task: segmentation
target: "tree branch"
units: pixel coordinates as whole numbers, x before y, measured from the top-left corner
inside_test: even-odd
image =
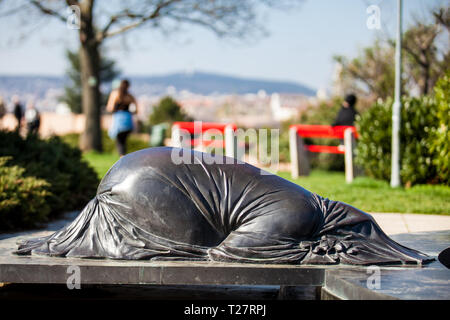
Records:
[[[168,1],[161,1],[157,4],[155,8],[150,14],[146,15],[133,13],[127,10],[122,13],[112,16],[110,20],[100,32],[98,32],[96,37],[98,42],[101,42],[103,39],[117,35],[124,32],[135,28],[141,25],[147,21],[155,19],[159,17],[162,9],[169,6],[173,3],[180,1],[181,0],[170,0]],[[113,25],[120,21],[123,18],[138,19],[138,21],[131,23],[111,32],[108,31]]]
[[[170,17],[178,21],[182,21],[182,20],[190,23],[199,25],[209,29],[218,35],[221,36],[225,33],[224,32],[217,28],[215,26],[200,19],[191,18],[187,17],[181,17],[173,14],[167,13],[166,16]]]
[[[64,22],[66,22],[66,17],[65,17],[58,12],[43,5],[40,1],[36,0],[30,0],[30,3],[35,7],[40,10],[44,14],[53,16]]]
[[[79,5],[79,1],[77,0],[66,0],[66,2],[68,6],[77,5],[77,6]]]
[[[408,38],[406,36],[403,45],[404,50],[415,60],[417,64],[424,68],[428,68],[429,66],[428,56],[427,53],[432,51],[432,47],[435,40],[438,34],[437,28],[433,27],[432,32],[426,33],[406,33],[412,43],[412,45],[408,42]],[[421,53],[417,53],[414,48],[418,49]]]
[[[434,16],[437,23],[443,25],[450,33],[450,11],[447,9],[449,8],[441,8],[437,11],[433,12],[433,16]]]

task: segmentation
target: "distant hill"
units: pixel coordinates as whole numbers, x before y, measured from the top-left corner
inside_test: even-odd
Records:
[[[46,95],[49,90],[60,90],[64,87],[64,83],[65,79],[63,77],[49,76],[39,76],[35,75],[29,76],[21,76],[0,75],[0,94],[3,95],[10,96],[16,94],[23,96],[34,96],[38,98],[42,98]]]
[[[207,95],[214,93],[225,94],[237,94],[256,93],[260,90],[265,90],[269,95],[275,92],[282,93],[290,93],[303,94],[309,96],[315,95],[315,90],[303,85],[297,83],[284,81],[275,81],[243,78],[218,74],[199,72],[193,73],[178,73],[156,76],[141,76],[129,77],[133,82],[133,87],[147,86],[152,87],[156,90],[164,90],[169,86],[175,87],[177,91],[186,90],[195,93]]]
[[[195,72],[193,73],[176,73],[164,75],[150,76],[128,76],[132,83],[132,90],[134,94],[139,95],[145,94],[150,95],[158,95],[166,93],[168,87],[174,87],[177,91],[186,90],[194,93],[206,95],[213,94],[237,94],[256,93],[260,90],[265,90],[269,95],[275,92],[284,93],[303,94],[309,96],[315,95],[315,90],[304,85],[293,82],[252,79],[202,72]],[[32,94],[42,99],[49,89],[62,89],[67,80],[63,77],[51,76],[18,76],[0,75],[0,94],[7,95],[17,94],[24,95]]]

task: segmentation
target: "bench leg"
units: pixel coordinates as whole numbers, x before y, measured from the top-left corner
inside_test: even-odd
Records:
[[[190,136],[189,132],[176,126],[172,126],[171,139],[171,145],[172,147],[183,148],[191,148]]]
[[[237,148],[238,144],[237,142],[237,138],[233,129],[231,126],[227,126],[224,133],[225,135],[224,139],[225,141],[225,155],[228,157],[235,158],[239,160],[243,160],[238,158],[242,157],[241,156],[238,152]]]
[[[291,174],[294,179],[300,176],[308,176],[310,172],[310,167],[308,158],[307,151],[304,146],[303,139],[297,133],[296,128],[290,128],[289,133],[289,142],[291,165]]]
[[[345,178],[347,183],[351,183],[353,180],[355,175],[354,156],[354,150],[356,143],[356,141],[353,133],[351,129],[346,129],[344,133],[344,138],[345,160]]]
[[[172,128],[171,139],[171,143],[172,147],[181,147],[181,141],[180,132],[180,128],[177,126],[173,126]]]

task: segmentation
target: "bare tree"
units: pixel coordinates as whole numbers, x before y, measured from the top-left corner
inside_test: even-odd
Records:
[[[443,27],[450,33],[450,12],[449,8],[439,8],[433,12],[433,15],[437,24]]]
[[[412,27],[404,34],[402,47],[406,54],[406,65],[408,73],[414,80],[418,87],[421,95],[428,94],[431,92],[435,82],[441,73],[439,61],[437,59],[437,54],[436,39],[440,33],[440,30],[437,24],[426,25],[418,22],[414,27]]]
[[[9,15],[18,15],[26,9],[32,9],[43,15],[53,17],[65,23],[67,22],[66,14],[68,6],[75,6],[80,11],[79,24],[80,60],[82,91],[82,108],[86,118],[86,125],[80,143],[81,149],[86,150],[93,149],[102,151],[100,119],[100,93],[99,68],[100,62],[99,49],[105,40],[132,30],[146,26],[157,29],[167,25],[181,25],[188,24],[197,25],[210,30],[219,36],[242,37],[261,30],[262,26],[259,22],[259,11],[262,6],[286,9],[302,0],[153,0],[136,0],[122,1],[100,0],[22,0],[18,1],[0,0],[3,7],[7,6],[3,13]]]
[[[342,66],[342,70],[337,81],[343,85],[343,90],[347,92],[354,92],[362,96],[366,96],[371,102],[379,98],[384,99],[392,95],[392,90],[394,79],[394,66],[392,62],[394,58],[394,52],[391,47],[384,44],[378,39],[372,47],[365,48],[360,52],[359,56],[350,60],[343,56],[335,56],[334,60]]]
[[[415,23],[407,29],[403,36],[402,49],[405,59],[404,77],[402,81],[403,92],[407,94],[416,92],[420,95],[430,94],[437,79],[444,74],[450,65],[449,34],[450,16],[447,8],[440,8],[431,10],[430,15],[434,17],[433,21],[420,21],[416,19]],[[334,57],[335,61],[341,64],[342,68],[337,82],[346,89],[355,91],[366,96],[372,101],[378,98],[386,98],[393,95],[394,81],[394,55],[395,41],[391,39],[377,39],[373,46],[365,48],[357,57],[351,59],[341,56]]]
[[[450,32],[450,11],[445,7],[431,9],[431,19],[424,21],[416,19],[415,25],[411,27],[404,33],[402,46],[406,57],[406,72],[412,78],[422,95],[431,93],[436,82],[440,76],[442,76],[449,67],[450,61],[450,52],[449,48]]]

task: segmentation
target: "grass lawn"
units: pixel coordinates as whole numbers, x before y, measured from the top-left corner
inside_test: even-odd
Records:
[[[345,181],[344,173],[313,170],[310,176],[292,180],[289,172],[283,172],[277,173],[282,177],[300,185],[305,188],[320,195],[331,199],[345,202],[367,212],[388,212],[411,213],[440,214],[450,215],[450,187],[431,185],[418,185],[408,189],[400,188],[392,189],[387,182],[364,177],[356,178],[352,184],[346,184]],[[95,169],[100,178],[104,176],[108,170],[119,158],[118,154],[88,152],[83,155],[84,159]]]
[[[441,214],[450,215],[450,187],[438,185],[417,185],[408,189],[402,188],[391,188],[388,182],[373,179],[366,177],[357,177],[352,184],[346,184],[344,173],[336,172],[321,171],[315,170],[307,177],[303,177],[293,180],[288,172],[283,172],[279,173],[280,176],[296,183],[309,190],[329,199],[342,201],[368,212],[387,212],[410,213]]]
[[[101,153],[90,151],[92,152],[87,152],[83,154],[83,158],[92,166],[97,173],[100,179],[104,176],[111,166],[118,160],[119,160],[119,155],[115,153]]]

